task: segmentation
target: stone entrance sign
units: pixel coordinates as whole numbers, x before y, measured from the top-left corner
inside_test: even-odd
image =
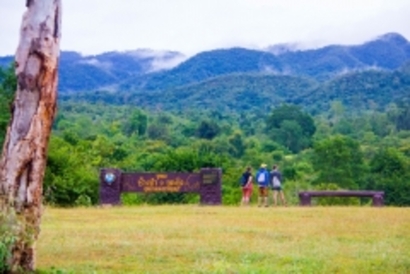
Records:
[[[222,203],[221,186],[222,173],[220,168],[202,168],[199,173],[133,173],[123,172],[118,169],[113,169],[107,168],[100,171],[100,204],[110,204],[115,205],[120,204],[120,197],[122,192],[133,192],[154,193],[159,192],[198,193],[200,196],[200,203],[206,205],[218,205]]]

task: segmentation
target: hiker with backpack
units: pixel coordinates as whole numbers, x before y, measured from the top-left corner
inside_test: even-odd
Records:
[[[277,200],[278,192],[283,205],[286,205],[286,202],[284,194],[282,187],[282,175],[280,171],[279,173],[278,166],[276,165],[274,165],[270,174],[271,181],[270,182],[271,187],[273,191],[273,200],[274,206],[277,206]]]
[[[242,197],[241,204],[244,205],[249,205],[251,195],[252,195],[253,186],[252,179],[252,175],[251,171],[252,171],[251,167],[247,167],[245,172],[243,173],[241,177]]]
[[[268,207],[268,186],[270,181],[269,179],[270,175],[266,168],[267,164],[261,164],[261,166],[256,175],[256,179],[258,184],[259,191],[258,206],[262,206],[262,204],[266,207]]]

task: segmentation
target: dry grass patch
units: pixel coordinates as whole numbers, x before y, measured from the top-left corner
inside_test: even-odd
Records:
[[[157,206],[61,209],[47,208],[43,217],[42,230],[38,244],[38,266],[41,272],[51,272],[52,267],[68,273],[361,273],[410,273],[410,211],[406,208],[328,207],[301,208],[297,207],[282,208],[232,207],[204,207],[193,205],[182,206]]]

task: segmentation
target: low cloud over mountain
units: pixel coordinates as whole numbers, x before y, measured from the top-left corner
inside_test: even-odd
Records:
[[[353,71],[378,70],[385,70],[389,71],[397,69],[410,59],[410,43],[401,34],[389,33],[363,44],[350,46],[342,45],[332,45],[316,49],[304,50],[297,44],[288,44],[274,45],[263,50],[256,50],[240,48],[219,49],[203,52],[189,58],[179,52],[167,51],[155,51],[146,49],[122,52],[109,52],[92,56],[84,56],[76,52],[62,51],[60,59],[60,71],[59,90],[63,92],[72,91],[89,91],[101,89],[120,90],[158,90],[174,88],[200,82],[215,77],[236,73],[247,73],[296,76],[312,78],[319,81],[327,80]],[[6,66],[12,62],[12,56],[0,57],[0,66]]]

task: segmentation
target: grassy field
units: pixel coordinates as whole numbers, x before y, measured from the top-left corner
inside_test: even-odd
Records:
[[[410,208],[334,207],[313,207],[309,208],[291,207],[264,208],[252,207],[205,207],[194,205],[183,206],[156,206],[64,209],[46,208],[43,216],[42,229],[37,246],[37,266],[40,273],[362,273],[410,273]]]

